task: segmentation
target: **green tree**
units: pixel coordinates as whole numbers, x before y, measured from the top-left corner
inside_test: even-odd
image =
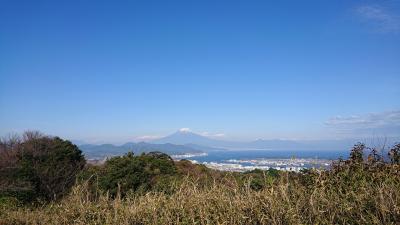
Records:
[[[81,171],[85,164],[85,159],[78,147],[70,142],[57,137],[44,136],[38,132],[26,132],[17,144],[10,148],[5,141],[1,141],[0,160],[0,176],[2,176],[0,187],[0,195],[7,196],[13,196],[24,201],[30,201],[38,199],[45,200],[52,200],[57,199],[69,192],[75,181],[77,173]],[[8,163],[3,161],[7,159],[11,160]]]
[[[388,154],[392,164],[400,164],[400,143],[398,143],[392,147],[389,151]]]
[[[145,191],[149,190],[155,187],[168,186],[165,182],[165,176],[172,176],[177,174],[174,162],[168,155],[158,152],[152,152],[138,156],[135,156],[131,151],[123,156],[119,157],[114,157],[106,161],[102,172],[99,176],[99,185],[102,190],[108,191],[111,196],[115,197],[118,193],[123,197],[130,191],[134,192]]]
[[[365,144],[361,143],[358,143],[352,147],[350,154],[350,161],[353,163],[362,163],[363,161],[363,157],[364,151],[366,147]]]

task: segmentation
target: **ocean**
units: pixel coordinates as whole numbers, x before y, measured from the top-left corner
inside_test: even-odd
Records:
[[[280,170],[295,171],[299,171],[306,168],[329,168],[333,160],[336,160],[340,158],[346,159],[349,155],[349,151],[340,150],[336,151],[289,151],[267,150],[223,150],[219,151],[210,151],[205,154],[176,156],[175,159],[186,159],[191,161],[194,163],[202,164],[210,168],[225,171],[236,171],[241,172],[256,169],[261,169],[266,170],[271,168]]]

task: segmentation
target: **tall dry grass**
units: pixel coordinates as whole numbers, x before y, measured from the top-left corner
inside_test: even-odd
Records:
[[[243,185],[236,182],[233,177],[227,176],[220,181],[206,187],[199,185],[198,181],[188,178],[176,185],[172,194],[166,194],[159,192],[152,192],[142,195],[130,195],[122,199],[118,197],[113,199],[103,193],[94,196],[85,185],[76,186],[70,195],[59,202],[54,202],[38,208],[28,207],[14,207],[3,208],[0,214],[0,224],[163,224],[272,224],[400,224],[400,165],[384,165],[380,168],[372,169],[365,167],[355,169],[347,167],[335,171],[321,172],[313,172],[304,175],[289,173],[283,173],[278,180],[271,182],[266,178],[266,187],[259,191],[251,190],[250,185],[250,180]]]

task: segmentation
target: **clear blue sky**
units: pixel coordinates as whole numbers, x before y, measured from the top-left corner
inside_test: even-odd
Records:
[[[280,138],[297,139],[327,139],[374,135],[400,136],[400,1],[231,1],[33,1],[1,0],[0,5],[0,135],[32,129],[72,139],[113,142],[129,140],[145,135],[163,136],[185,126],[196,132],[228,139]]]

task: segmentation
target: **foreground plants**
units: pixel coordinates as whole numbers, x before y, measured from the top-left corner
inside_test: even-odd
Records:
[[[69,196],[60,202],[55,202],[40,208],[19,208],[3,211],[1,216],[3,224],[397,224],[400,220],[400,187],[398,169],[397,165],[390,168],[385,168],[385,172],[374,173],[370,180],[359,180],[362,173],[352,174],[342,170],[340,177],[335,178],[330,174],[314,174],[311,180],[311,185],[300,178],[287,173],[282,176],[276,184],[255,192],[249,185],[239,186],[233,182],[233,178],[226,177],[226,184],[216,183],[206,188],[198,186],[196,182],[187,178],[183,183],[176,187],[176,192],[170,195],[160,192],[151,192],[144,195],[131,195],[124,198],[112,198],[103,193],[94,200],[90,200],[90,194],[85,186],[77,186]]]
[[[61,198],[69,193],[76,180],[76,176],[84,167],[86,162],[82,153],[77,146],[70,142],[57,137],[46,136],[38,132],[26,132],[21,136],[16,135],[5,139],[0,139],[0,201],[10,201],[9,197],[14,198],[21,203],[29,203],[56,200]]]
[[[165,176],[174,177],[168,184],[168,191],[154,187],[159,187],[157,179],[164,175],[156,169],[156,164],[170,169],[172,165],[158,160],[163,159],[164,155],[147,155],[137,156],[127,155],[111,161],[95,173],[105,177],[96,178],[92,172],[86,180],[75,185],[70,194],[61,199],[38,207],[29,205],[19,206],[11,201],[0,205],[0,224],[400,224],[400,167],[398,159],[400,144],[389,150],[388,156],[378,154],[376,150],[368,148],[360,143],[354,147],[348,160],[338,160],[328,171],[306,170],[300,173],[269,171],[255,171],[247,173],[228,173],[213,171],[198,165],[194,165],[187,161],[175,162],[175,169],[168,170]],[[145,166],[149,179],[145,180],[147,189],[139,188],[135,191],[126,192],[126,178],[132,175],[115,174],[115,171],[123,170],[131,162],[136,166],[140,157],[151,161]],[[104,188],[105,180],[107,185],[114,184],[109,190]],[[365,150],[369,150],[370,154],[365,156]],[[156,161],[147,157],[156,157]],[[118,182],[113,178],[118,176]],[[109,176],[110,171],[114,176]]]

